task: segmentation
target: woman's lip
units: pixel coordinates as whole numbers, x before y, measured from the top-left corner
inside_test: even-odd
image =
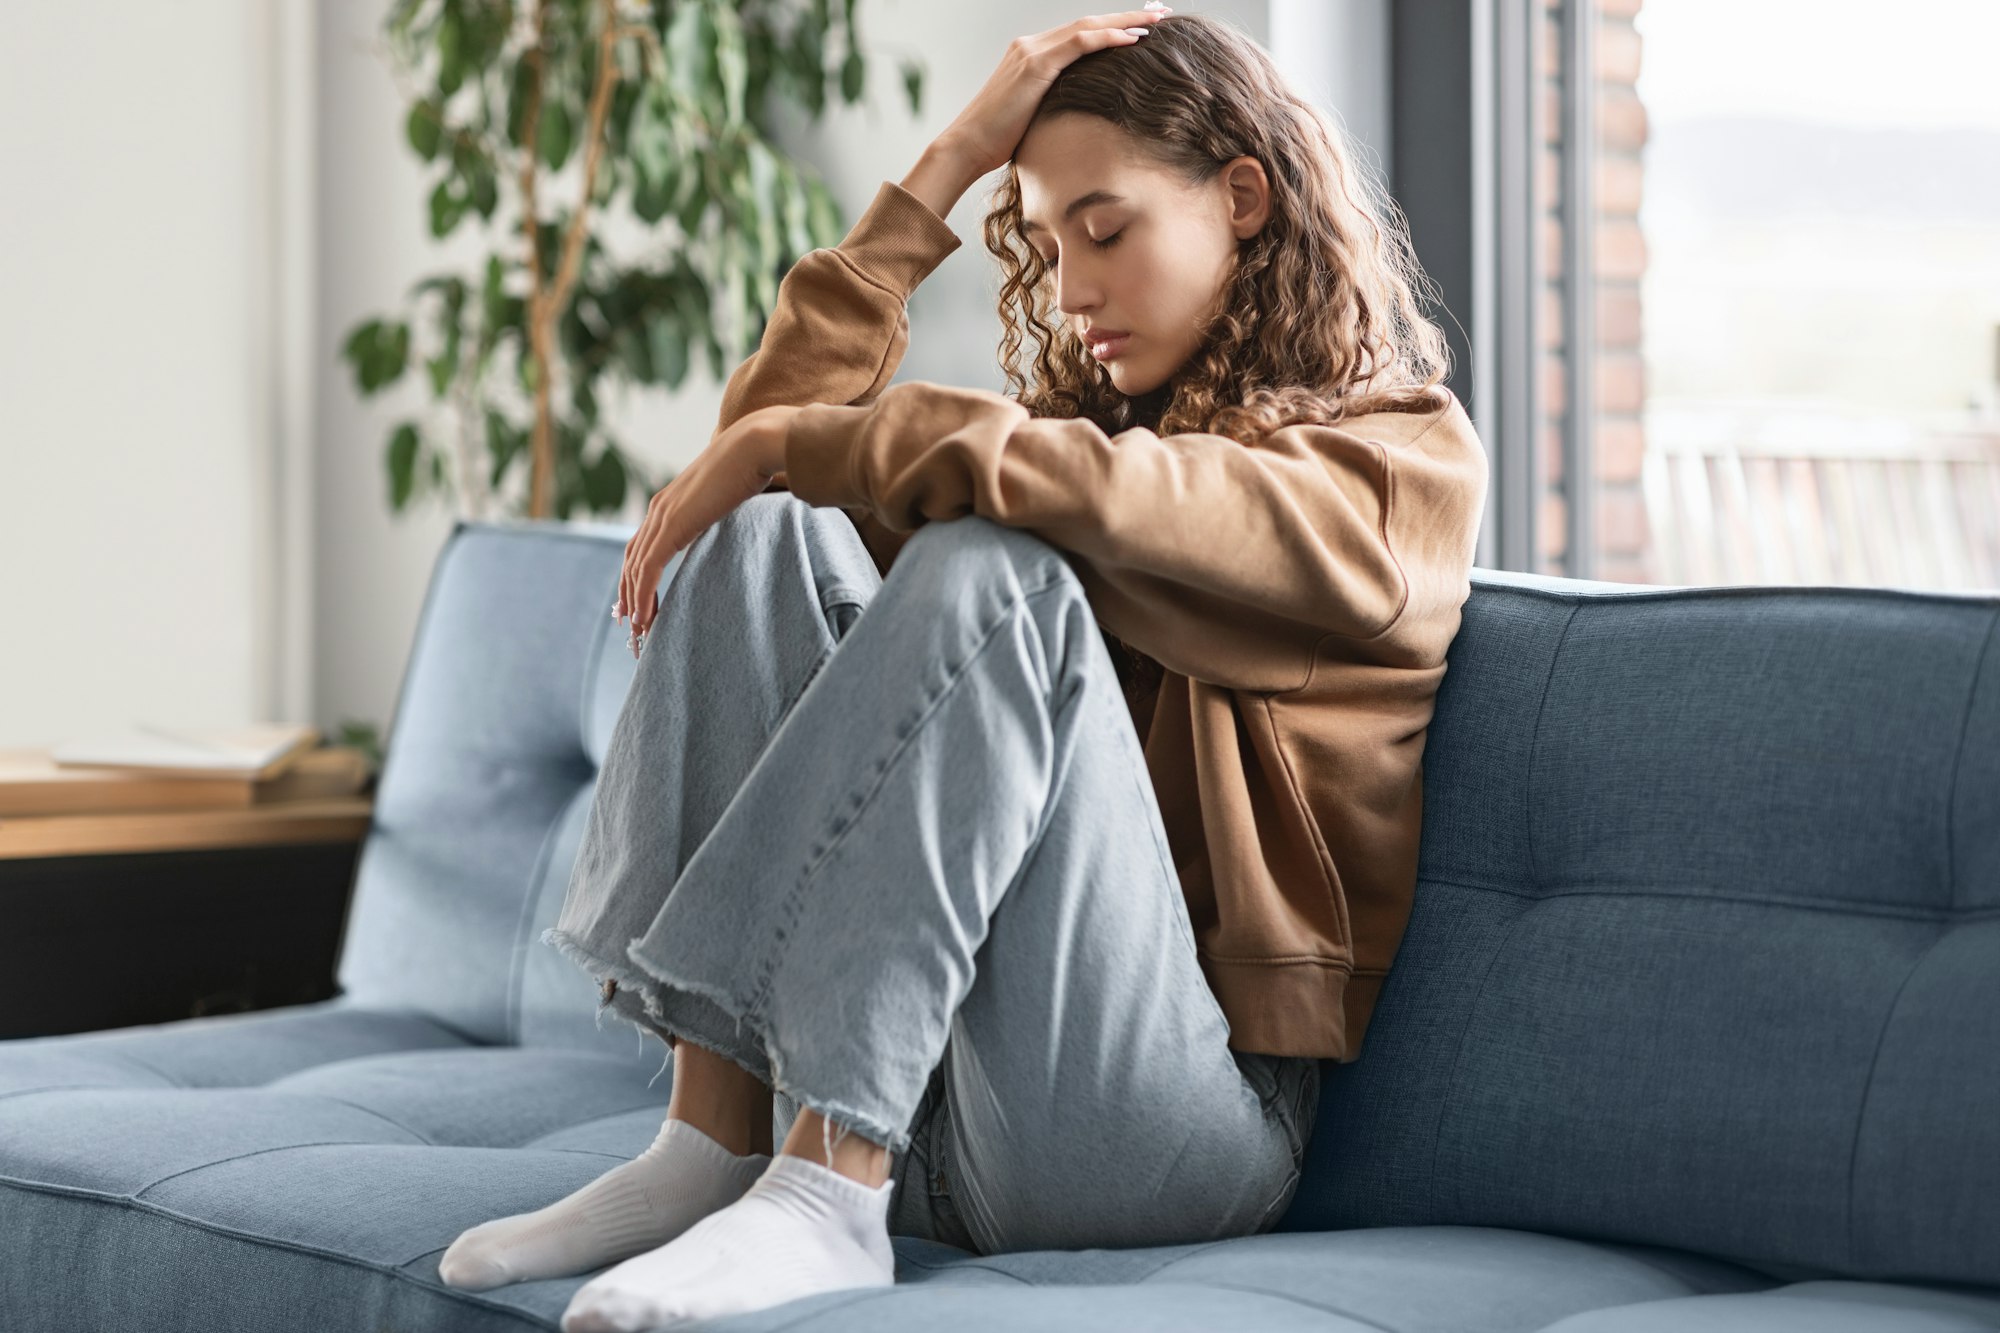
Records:
[[[1094,341],[1089,344],[1091,355],[1101,361],[1111,359],[1123,353],[1132,335],[1125,333]]]

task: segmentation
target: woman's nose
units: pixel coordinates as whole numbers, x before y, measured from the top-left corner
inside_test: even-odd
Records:
[[[1098,294],[1095,284],[1088,284],[1080,280],[1075,272],[1066,266],[1059,266],[1057,276],[1057,306],[1063,313],[1071,315],[1082,314],[1098,305]]]
[[[1056,308],[1067,314],[1083,314],[1088,310],[1096,310],[1102,303],[1102,294],[1098,283],[1065,258],[1057,258],[1056,263]]]

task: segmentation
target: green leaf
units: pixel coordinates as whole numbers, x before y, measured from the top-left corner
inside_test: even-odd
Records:
[[[847,228],[840,215],[837,203],[823,182],[809,178],[806,183],[808,194],[808,213],[811,228],[819,245],[835,246],[845,235]]]
[[[573,145],[573,129],[568,109],[560,101],[552,102],[544,99],[538,131],[538,157],[552,170],[559,170],[568,157]]]
[[[843,61],[840,75],[842,95],[847,103],[852,104],[860,98],[865,86],[865,62],[859,51],[850,49]]]
[[[484,219],[491,220],[498,203],[497,177],[491,166],[482,161],[473,168],[470,204]]]
[[[701,106],[712,120],[722,119],[720,76],[716,69],[716,35],[713,20],[706,0],[679,0],[664,44],[669,66],[669,87],[691,104]]]
[[[480,347],[482,368],[486,358],[497,344],[506,323],[505,314],[505,300],[503,287],[505,264],[498,254],[488,256],[480,294]]]
[[[746,192],[740,199],[746,214],[754,218],[756,247],[750,261],[757,269],[767,269],[776,263],[781,240],[779,235],[778,198],[781,187],[780,166],[774,153],[762,141],[751,139],[747,148],[750,169]]]
[[[439,59],[438,89],[446,98],[456,92],[462,84],[465,73],[464,52],[464,37],[459,14],[448,6],[440,21],[437,32]]]
[[[676,220],[683,232],[690,237],[697,233],[701,219],[708,209],[710,201],[705,182],[698,173],[689,172],[688,193],[676,212]]]
[[[823,113],[825,101],[824,24],[818,25],[802,17],[793,30],[786,60],[793,72],[801,99],[815,120]]]
[[[616,450],[608,447],[601,452],[596,460],[584,468],[582,475],[584,497],[594,511],[615,511],[623,506],[627,487],[627,473],[623,462]]]
[[[741,125],[745,116],[745,92],[748,70],[744,36],[738,16],[733,8],[725,5],[715,11],[721,22],[714,24],[714,52],[722,98],[724,124]]]
[[[513,459],[525,451],[528,444],[528,432],[515,426],[497,411],[489,408],[485,415],[487,445],[493,461],[489,481],[490,486],[497,489]]]
[[[398,425],[388,442],[386,460],[390,483],[390,503],[393,511],[400,512],[410,499],[415,487],[415,466],[420,443],[419,434],[414,424],[405,422]]]
[[[650,353],[649,340],[643,336],[643,330],[633,329],[617,339],[614,345],[618,362],[633,379],[643,384],[655,382],[655,375]]]
[[[447,394],[455,366],[452,358],[441,353],[426,360],[426,366],[429,372],[434,396],[441,398]]]
[[[357,386],[364,395],[372,392],[375,386],[369,382],[368,372],[372,364],[371,348],[381,321],[372,319],[352,328],[343,342],[340,353],[341,358],[348,362],[356,380]]]
[[[690,362],[688,341],[684,331],[676,320],[663,314],[652,319],[648,327],[652,363],[659,380],[672,388],[679,388],[685,381]]]
[[[353,366],[359,388],[364,395],[371,394],[395,381],[406,369],[410,330],[405,323],[370,320],[352,330],[343,348],[343,355]]]
[[[901,63],[901,74],[912,114],[920,114],[922,109],[921,102],[922,86],[925,73],[923,66],[914,62],[906,61]]]
[[[449,234],[463,218],[468,202],[458,190],[458,178],[448,176],[437,183],[430,196],[429,203],[431,235],[440,239]]]
[[[784,218],[784,248],[795,260],[813,248],[812,231],[806,217],[806,186],[790,166],[784,166],[784,181],[778,195],[778,214]]]
[[[648,224],[657,224],[671,209],[671,193],[656,179],[647,177],[642,174],[634,185],[631,198],[631,207],[636,217]]]
[[[412,148],[424,161],[430,161],[436,156],[442,136],[442,108],[435,100],[425,99],[411,105],[406,122],[406,136]]]

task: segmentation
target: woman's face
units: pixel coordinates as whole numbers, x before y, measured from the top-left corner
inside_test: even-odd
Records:
[[[1148,157],[1128,133],[1097,116],[1066,113],[1037,122],[1025,135],[1014,157],[1028,239],[1049,265],[1056,304],[1088,353],[1106,367],[1114,388],[1134,398],[1166,383],[1200,346],[1199,330],[1210,316],[1232,271],[1239,242],[1259,232],[1269,213],[1268,179],[1255,157],[1237,157],[1205,185],[1194,186]],[[1106,345],[1096,341],[1107,334],[1123,334]]]

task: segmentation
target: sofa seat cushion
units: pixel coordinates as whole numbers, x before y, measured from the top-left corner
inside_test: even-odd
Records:
[[[0,1302],[12,1330],[143,1327],[465,1330],[554,1328],[583,1275],[469,1294],[442,1285],[436,1264],[466,1227],[557,1199],[642,1150],[658,1131],[671,1077],[651,1085],[631,1059],[591,1050],[480,1045],[423,1016],[370,1009],[343,999],[291,1009],[0,1044]],[[898,1285],[890,1290],[836,1293],[716,1323],[731,1333],[906,1329],[1271,1329],[1624,1333],[1672,1326],[1642,1321],[1679,1306],[1726,1329],[1828,1308],[1864,1312],[1896,1299],[1928,1318],[1963,1318],[1965,1307],[1928,1305],[1936,1291],[1849,1283],[1781,1283],[1768,1274],[1674,1250],[1480,1227],[1425,1226],[1277,1233],[1203,1245],[981,1256],[910,1237],[897,1237]]]
[[[1793,1282],[1760,1292],[1700,1296],[1594,1310],[1566,1318],[1550,1326],[1544,1333],[1733,1333],[1970,1333],[1989,1333],[2000,1326],[2000,1293],[1989,1289],[1839,1280]]]
[[[922,1241],[899,1239],[898,1287],[882,1291],[835,1293],[714,1324],[717,1333],[832,1333],[949,1328],[955,1333],[1032,1329],[1040,1333],[1074,1333],[1113,1328],[1165,1333],[1214,1329],[1319,1330],[1328,1333],[1527,1333],[1579,1312],[1704,1295],[1761,1291],[1774,1285],[1772,1278],[1728,1263],[1642,1245],[1606,1244],[1496,1228],[1425,1226],[1258,1235],[1211,1243],[1146,1249],[1031,1252],[981,1258]]]
[[[593,1051],[479,1045],[423,1015],[370,1009],[340,998],[314,1005],[0,1044],[0,1281],[0,1305],[10,1330],[118,1327],[449,1329],[554,1325],[577,1280],[515,1288],[499,1303],[441,1286],[436,1262],[453,1238],[475,1223],[548,1203],[641,1151],[657,1132],[670,1092],[670,1077],[653,1084],[633,1060]]]

